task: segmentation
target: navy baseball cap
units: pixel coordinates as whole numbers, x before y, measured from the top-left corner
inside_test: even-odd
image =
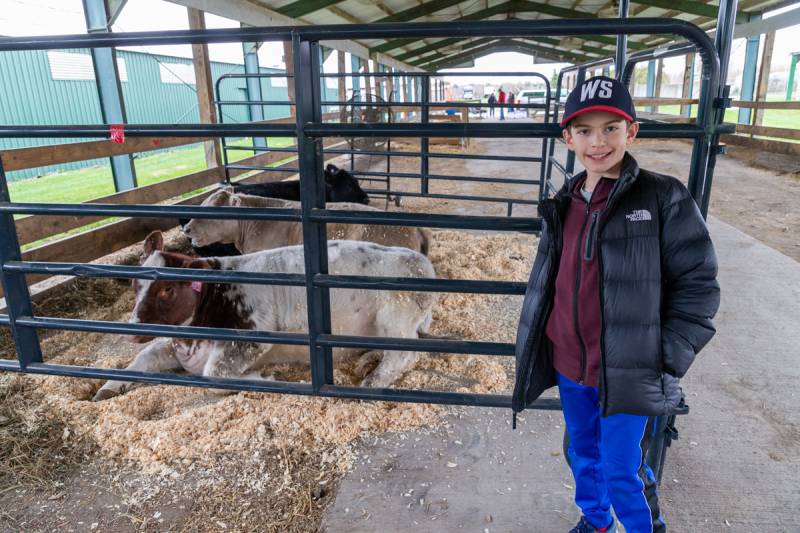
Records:
[[[559,124],[564,127],[568,122],[585,113],[599,111],[613,113],[631,122],[636,121],[636,116],[632,98],[626,86],[617,80],[606,76],[598,76],[586,80],[578,86],[568,95],[565,105],[564,117]]]

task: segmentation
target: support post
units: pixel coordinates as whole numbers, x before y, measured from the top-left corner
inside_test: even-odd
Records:
[[[314,392],[319,392],[323,386],[333,384],[332,348],[328,346],[320,346],[317,342],[319,335],[331,333],[330,300],[329,289],[317,286],[314,282],[315,275],[328,273],[326,222],[312,222],[310,218],[312,209],[325,209],[325,186],[323,174],[323,139],[310,137],[303,133],[303,125],[310,122],[321,122],[320,71],[318,43],[299,40],[300,36],[294,33],[292,42],[293,54],[293,72],[297,75],[296,112],[298,163],[299,170],[307,300],[308,329],[312,385]]]
[[[0,280],[2,284],[12,336],[14,340],[20,366],[23,370],[31,363],[41,363],[43,359],[37,331],[31,328],[17,326],[16,320],[21,317],[32,317],[33,313],[31,299],[26,280],[25,274],[8,272],[3,267],[8,261],[21,261],[21,252],[17,236],[13,215],[9,213],[0,213]],[[11,202],[5,173],[0,158],[0,202]]]
[[[760,42],[760,35],[756,35],[747,37],[745,51],[745,57],[744,61],[740,100],[745,101],[753,101],[755,89],[756,81],[758,54]],[[743,124],[749,124],[751,119],[751,108],[740,108],[738,112],[738,123]]]
[[[259,62],[257,53],[260,43],[242,43],[243,49],[245,74],[260,74],[260,69]],[[246,80],[246,90],[248,101],[259,101],[263,100],[261,88],[261,78],[255,77],[249,77],[244,79]],[[259,104],[250,104],[248,107],[251,122],[260,122],[265,120],[263,106]],[[261,148],[267,148],[267,139],[264,137],[253,137],[254,146]]]
[[[796,68],[798,61],[800,61],[800,52],[796,52],[791,54],[791,61],[789,75],[787,83],[786,101],[791,101],[793,97],[794,91],[794,84]]]
[[[193,61],[196,81],[197,96],[199,107],[200,123],[217,123],[216,110],[213,102],[214,98],[213,85],[210,67],[208,48],[207,44],[192,44]],[[223,179],[223,168],[219,138],[205,143],[205,157],[208,168],[217,168],[219,172],[219,179]],[[193,8],[187,8],[189,27],[193,30],[206,30],[204,12]]]
[[[565,169],[570,176],[574,175],[574,171],[575,163],[576,156],[574,151],[568,150],[566,160]],[[577,76],[575,80],[575,87],[579,86],[585,81],[586,77],[586,69],[582,67],[577,70]]]
[[[648,62],[647,69],[647,75],[646,98],[653,98],[655,94],[656,76],[656,60],[652,60]],[[654,106],[650,105],[646,107],[647,111],[651,113],[654,111]]]
[[[695,53],[690,53],[685,56],[685,64],[683,76],[683,84],[681,98],[692,98],[694,77]],[[691,117],[691,104],[682,104],[680,112],[681,116]]]
[[[338,82],[338,87],[337,85],[338,93],[337,100],[339,104],[340,123],[344,123],[346,119],[345,104],[347,98],[346,85],[346,79],[343,75],[337,78]],[[338,74],[342,75],[346,73],[346,69],[345,52],[340,50],[337,53],[337,68]]]
[[[661,95],[661,89],[663,77],[663,59],[658,59],[657,62],[656,74],[654,90],[654,97],[658,99]],[[655,113],[658,113],[659,108],[658,104],[653,107]]]
[[[127,123],[123,95],[120,82],[115,50],[111,48],[92,48],[91,52],[101,111],[104,124],[123,124]],[[137,188],[137,183],[134,164],[130,154],[114,156],[110,158],[112,173],[116,192]],[[83,0],[83,5],[87,29],[87,33],[109,33],[108,16],[104,0]]]
[[[765,36],[764,45],[758,79],[758,87],[755,100],[757,102],[765,102],[767,97],[769,77],[775,40],[775,31],[770,31]],[[753,112],[753,125],[759,126],[762,125],[764,111],[756,107]]]
[[[615,70],[615,77],[620,81],[627,59],[627,35],[619,34],[616,39]],[[629,12],[629,0],[619,0],[619,19],[627,19]]]
[[[370,69],[370,60],[366,59],[363,64],[364,68],[364,73],[367,74],[364,78],[365,92],[366,99],[362,98],[361,101],[365,100],[370,103],[372,102],[372,83],[370,75],[369,77]]]
[[[359,74],[361,69],[361,62],[359,57],[351,54],[351,70],[353,74]],[[360,93],[361,83],[361,77],[357,76],[352,76],[352,85],[353,95]]]
[[[295,94],[295,86],[296,88],[294,73],[294,61],[293,56],[294,52],[292,43],[288,41],[284,41],[284,60],[287,78],[287,89],[288,99],[290,103],[289,113],[291,118],[296,117]]]
[[[420,143],[421,161],[421,194],[428,194],[429,157],[429,137],[421,137]],[[430,86],[432,80],[429,76],[419,77],[421,84],[421,124],[428,124],[429,120]]]

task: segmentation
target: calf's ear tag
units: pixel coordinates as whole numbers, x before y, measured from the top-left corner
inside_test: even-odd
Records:
[[[195,292],[200,293],[202,289],[202,282],[198,281],[195,281],[191,282],[191,287]]]

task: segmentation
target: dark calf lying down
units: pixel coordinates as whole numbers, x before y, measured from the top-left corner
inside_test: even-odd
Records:
[[[328,164],[325,169],[326,195],[326,202],[349,202],[369,205],[369,199],[367,194],[360,186],[357,179],[350,173],[332,164]],[[250,195],[298,201],[300,200],[300,180],[264,183],[244,184],[233,184],[234,192]],[[213,243],[202,247],[193,247],[194,251],[201,257],[215,257],[241,255],[240,251],[232,244]],[[181,226],[185,226],[191,219],[179,219]]]

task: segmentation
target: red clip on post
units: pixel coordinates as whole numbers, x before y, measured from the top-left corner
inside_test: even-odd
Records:
[[[120,143],[120,144],[125,142],[124,125],[120,124],[115,125],[110,125],[110,140],[116,143]]]

